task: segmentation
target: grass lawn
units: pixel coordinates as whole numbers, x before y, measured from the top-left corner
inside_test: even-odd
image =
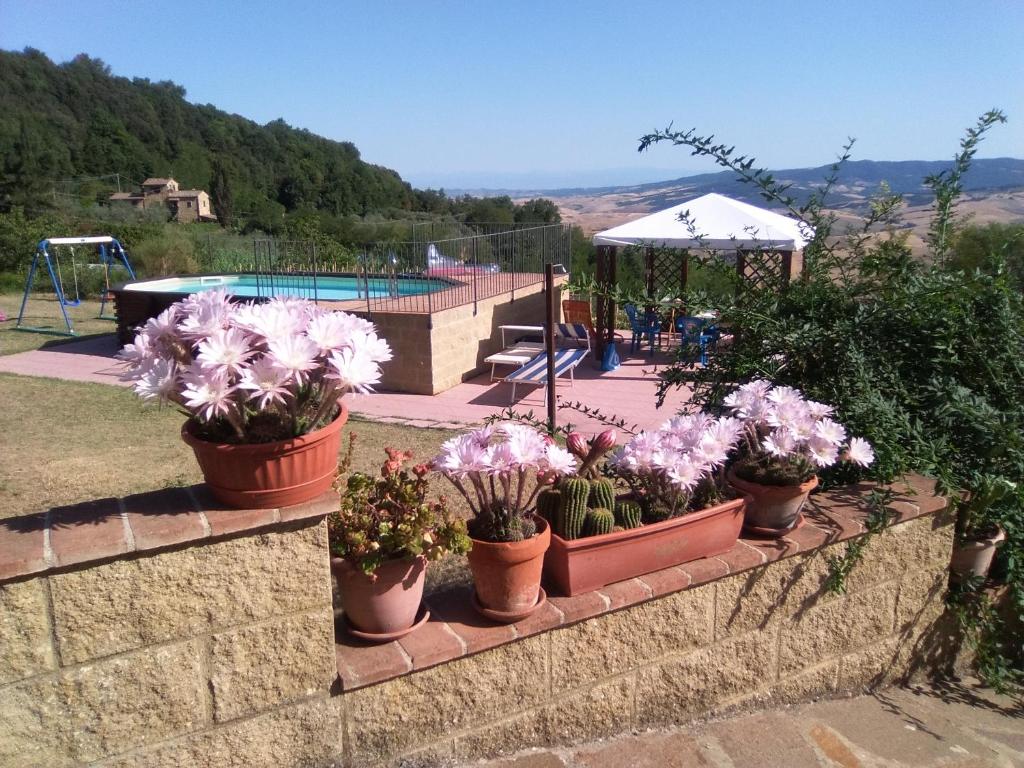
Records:
[[[93,499],[198,482],[202,479],[191,451],[178,436],[184,417],[174,409],[143,406],[130,391],[115,386],[0,374],[0,509],[0,518],[42,511],[55,506]],[[453,432],[383,424],[351,419],[343,434],[343,449],[351,432],[358,436],[353,468],[374,473],[384,459],[383,447],[392,446],[413,450],[417,459],[428,459]],[[446,481],[437,479],[433,490],[452,499]]]
[[[51,334],[27,332],[14,329],[23,296],[19,293],[0,293],[0,310],[8,319],[0,323],[0,356],[67,342],[70,338]],[[102,333],[112,333],[115,329],[115,322],[98,318],[101,303],[97,300],[84,300],[79,306],[67,308],[75,330],[79,337]],[[54,295],[34,294],[29,300],[24,321],[27,325],[47,327],[56,330],[67,330],[58,304]],[[112,306],[107,309],[112,315]]]

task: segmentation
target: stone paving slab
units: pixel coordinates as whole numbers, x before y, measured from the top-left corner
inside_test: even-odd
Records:
[[[996,694],[971,678],[965,680],[887,689],[870,694],[815,702],[662,731],[653,731],[568,747],[525,751],[502,759],[462,764],[461,768],[686,768],[993,768],[1024,768],[1024,698]]]

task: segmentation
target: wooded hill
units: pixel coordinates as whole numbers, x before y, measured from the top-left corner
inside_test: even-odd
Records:
[[[283,212],[306,208],[338,215],[420,210],[438,202],[427,195],[424,201],[395,171],[364,162],[353,143],[333,141],[287,125],[282,119],[263,125],[208,105],[195,105],[185,100],[185,89],[171,82],[114,76],[103,62],[83,54],[68,63],[56,64],[40,51],[28,49],[20,53],[0,50],[0,211],[19,205],[30,210],[49,205],[57,195],[73,195],[83,202],[103,200],[116,185],[112,174],[120,174],[122,186],[129,188],[147,177],[175,177],[183,187],[209,190],[220,215],[239,213],[257,222],[279,218]]]

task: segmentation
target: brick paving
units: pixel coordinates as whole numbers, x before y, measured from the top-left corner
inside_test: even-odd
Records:
[[[532,411],[537,418],[544,418],[546,409],[543,388],[518,385],[515,402],[511,398],[511,385],[499,382],[491,383],[489,371],[434,396],[387,392],[345,398],[352,413],[371,420],[427,428],[457,429],[481,423],[489,416],[511,406],[521,413]],[[560,402],[580,402],[643,428],[657,427],[687,401],[690,393],[686,389],[670,391],[663,408],[656,407],[657,375],[670,361],[670,353],[659,351],[653,358],[644,350],[630,355],[629,345],[620,343],[618,347],[622,360],[620,368],[609,373],[599,370],[596,358],[588,358],[576,369],[574,385],[565,377],[559,377],[556,390]],[[119,378],[120,369],[114,359],[118,346],[114,335],[103,335],[0,357],[0,372],[126,386]],[[604,428],[599,422],[568,410],[559,410],[559,422],[575,424],[585,431],[593,432]]]
[[[714,768],[1018,768],[1024,765],[1024,699],[994,693],[973,679],[886,689],[867,695],[813,702],[791,707],[731,717],[688,726],[647,732],[562,748],[529,750],[501,759],[460,764],[460,768]]]

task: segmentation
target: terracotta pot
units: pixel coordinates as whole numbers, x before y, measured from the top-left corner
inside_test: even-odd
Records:
[[[496,614],[505,614],[521,618],[539,606],[540,582],[545,553],[551,541],[550,525],[541,518],[537,518],[538,533],[529,539],[517,542],[489,542],[472,539],[472,548],[467,556],[473,576],[477,599],[484,609],[489,609]]]
[[[810,493],[819,484],[816,476],[799,485],[779,486],[765,485],[741,479],[730,469],[727,475],[728,482],[740,492],[750,497],[746,505],[744,527],[754,529],[759,533],[784,535],[797,525],[800,512]]]
[[[995,533],[987,537],[976,540],[963,541],[955,544],[952,555],[950,567],[954,580],[958,582],[971,578],[985,579],[988,575],[996,549],[1005,539],[1005,533],[1000,527]]]
[[[565,540],[552,532],[550,547],[545,556],[544,571],[549,587],[554,586],[563,594],[571,596],[594,590],[606,585],[695,560],[724,553],[735,545],[743,522],[745,499],[740,498],[679,517],[622,531],[570,540]]]
[[[273,508],[293,505],[316,498],[330,489],[336,476],[342,428],[348,419],[348,408],[340,402],[341,409],[337,418],[324,428],[296,438],[269,443],[239,445],[209,442],[194,435],[194,424],[190,419],[182,426],[181,437],[193,450],[207,485],[218,500],[232,507],[249,508]]]
[[[331,557],[331,569],[337,579],[346,620],[363,633],[377,635],[387,635],[389,639],[393,639],[404,630],[410,630],[414,625],[421,605],[426,573],[426,559],[421,556],[385,561],[370,577],[343,558]]]

